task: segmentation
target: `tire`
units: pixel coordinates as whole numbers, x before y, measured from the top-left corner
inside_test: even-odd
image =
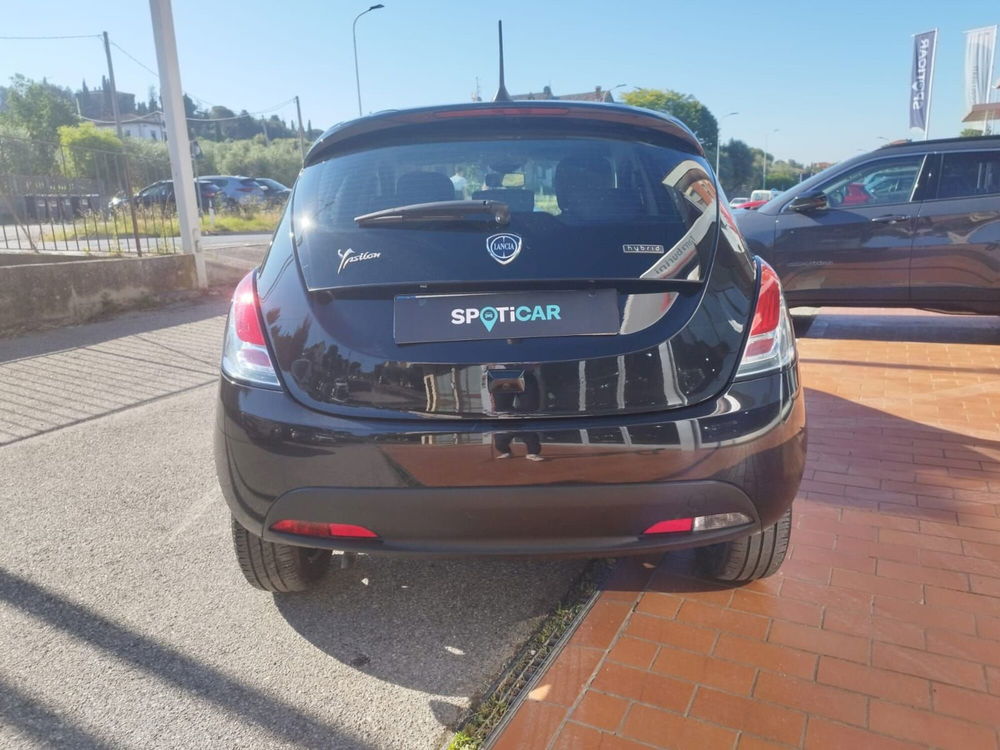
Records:
[[[232,531],[237,562],[246,580],[254,587],[268,592],[288,592],[303,591],[313,588],[323,578],[330,566],[331,554],[329,550],[309,548],[270,542],[247,530],[233,518]]]
[[[758,533],[745,537],[705,547],[700,550],[704,572],[708,577],[717,581],[731,583],[743,583],[772,575],[779,569],[785,558],[790,538],[792,513],[790,507],[778,522]]]

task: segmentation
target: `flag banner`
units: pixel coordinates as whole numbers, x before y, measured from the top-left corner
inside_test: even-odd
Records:
[[[988,102],[989,100],[997,32],[997,26],[990,26],[971,30],[966,32],[965,77],[965,89],[966,107],[970,112],[974,105]]]
[[[937,29],[914,35],[914,46],[910,92],[910,128],[919,128],[926,131],[928,115],[931,80],[937,35]]]

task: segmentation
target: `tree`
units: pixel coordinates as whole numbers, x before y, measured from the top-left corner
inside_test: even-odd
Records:
[[[197,106],[191,97],[185,93],[182,99],[186,118],[192,118],[198,116]]]
[[[679,119],[693,131],[700,141],[706,153],[714,155],[718,137],[718,122],[709,109],[693,96],[670,90],[640,88],[622,95],[623,101],[628,104],[671,114]]]
[[[276,138],[287,138],[295,136],[296,132],[288,127],[282,118],[277,115],[271,115],[266,124],[269,137],[273,139]]]
[[[719,179],[725,192],[732,197],[748,194],[754,180],[754,156],[749,146],[741,140],[731,139],[728,143],[723,146],[720,159],[720,172]]]
[[[21,75],[15,75],[11,80],[11,85],[6,91],[4,108],[0,115],[0,122],[16,129],[23,129],[33,140],[56,141],[60,126],[75,124],[77,120],[75,107],[70,91],[48,83],[45,79],[41,81],[33,81]]]
[[[781,161],[774,161],[769,163],[767,174],[767,188],[776,189],[782,191],[786,190],[799,182],[802,169],[795,169],[789,162]]]
[[[959,136],[962,137],[978,137],[983,135],[983,131],[978,128],[965,128],[960,131]]]
[[[230,137],[239,140],[244,140],[253,138],[257,135],[262,135],[262,130],[260,125],[245,109],[240,111],[238,118],[231,123],[232,129]]]
[[[204,156],[204,169],[198,168],[204,173],[213,173],[268,177],[275,179],[287,185],[292,185],[301,167],[301,155],[297,138],[272,139],[269,143],[265,143],[263,134],[259,131],[253,138],[220,142],[205,141],[202,145]]]
[[[124,138],[123,147],[126,154],[133,189],[137,190],[159,179],[169,178],[171,174],[168,148],[166,142],[139,138]],[[199,172],[206,174],[211,172],[205,171],[199,162]]]
[[[63,126],[58,129],[59,142],[64,151],[66,176],[87,178],[101,180],[115,180],[120,170],[118,160],[123,149],[122,140],[109,130],[100,129],[90,122],[86,122],[79,125]]]

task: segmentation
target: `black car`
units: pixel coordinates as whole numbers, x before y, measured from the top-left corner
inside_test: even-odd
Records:
[[[737,222],[752,251],[771,263],[781,278],[789,305],[841,305],[918,307],[947,311],[1000,314],[1000,137],[990,136],[897,143],[840,163],[799,184],[753,212],[737,212]]]
[[[620,105],[535,102],[475,103],[376,114],[334,127],[312,146],[262,266],[239,283],[225,333],[216,442],[217,471],[232,516],[237,558],[249,583],[272,592],[305,589],[330,565],[330,550],[371,553],[613,556],[698,546],[708,575],[727,581],[748,581],[775,572],[784,557],[805,456],[805,417],[793,335],[776,274],[752,255],[718,200],[714,177],[695,136],[676,119]],[[462,175],[471,200],[456,200],[455,174]]]
[[[136,206],[140,208],[156,207],[162,209],[175,210],[176,201],[172,180],[160,180],[149,185],[138,191],[133,199]],[[195,184],[200,192],[200,200],[202,207],[206,208],[219,197],[219,190],[210,182],[198,179]],[[111,210],[124,209],[128,204],[128,199],[123,195],[114,197],[109,204]]]

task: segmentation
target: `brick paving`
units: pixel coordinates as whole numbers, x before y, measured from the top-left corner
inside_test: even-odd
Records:
[[[809,417],[809,459],[796,507],[790,554],[777,576],[737,588],[716,587],[695,578],[692,553],[623,561],[587,617],[493,743],[492,749],[619,750],[656,747],[757,749],[798,747],[903,750],[907,748],[997,749],[1000,715],[1000,323],[997,318],[963,318],[921,312],[823,311],[799,346]]]

